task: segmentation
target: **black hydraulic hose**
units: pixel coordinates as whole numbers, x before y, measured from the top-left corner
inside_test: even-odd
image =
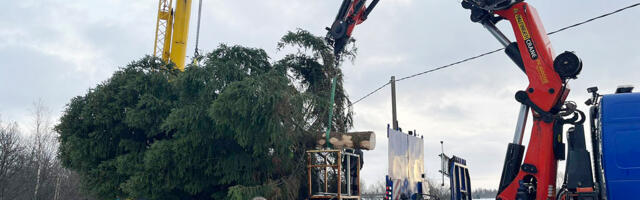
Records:
[[[369,5],[366,10],[363,17],[364,19],[365,20],[366,20],[368,16],[379,1],[380,0],[373,0]]]
[[[343,0],[343,3],[342,3],[337,15],[335,21],[342,20],[343,20],[348,9],[350,4],[351,4],[351,0]]]

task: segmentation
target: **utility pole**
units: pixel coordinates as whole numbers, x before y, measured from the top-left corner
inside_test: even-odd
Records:
[[[390,79],[391,87],[392,105],[392,120],[393,130],[398,130],[398,125],[396,107],[396,97],[395,76],[391,76],[391,81]]]
[[[441,186],[444,186],[444,176],[447,175],[448,171],[448,163],[447,165],[449,159],[444,153],[443,141],[440,141],[441,147],[441,155],[440,153],[441,161],[441,170],[439,171],[442,175],[442,181]]]

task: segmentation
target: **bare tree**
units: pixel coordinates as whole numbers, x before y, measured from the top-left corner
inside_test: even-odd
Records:
[[[49,181],[50,175],[55,163],[55,157],[57,150],[57,141],[52,128],[52,123],[50,110],[45,106],[42,100],[35,101],[33,105],[31,144],[30,147],[31,157],[35,165],[35,183],[33,195],[33,199],[44,199],[39,197],[50,196],[40,194],[42,189],[41,187],[44,181]]]
[[[386,185],[384,180],[378,180],[377,182],[370,184],[366,184],[362,179],[361,182],[361,186],[362,194],[384,194]]]
[[[24,147],[20,144],[19,131],[17,124],[15,122],[4,125],[0,120],[0,200],[8,199],[12,197],[12,195],[7,195],[6,193],[12,183],[12,181],[18,173],[23,164],[23,159],[21,159],[21,156],[24,152]]]
[[[65,199],[94,199],[89,196],[85,195],[81,189],[81,183],[80,176],[76,173],[62,167],[60,160],[56,157],[58,145],[57,134],[52,129],[52,122],[50,112],[44,105],[42,101],[37,101],[33,104],[32,115],[32,121],[29,127],[29,133],[26,137],[22,137],[20,128],[15,122],[7,123],[3,123],[0,119],[0,200],[18,200],[51,199],[58,200]]]
[[[51,176],[52,176],[51,180],[47,186],[53,189],[53,193],[46,196],[49,199],[55,200],[80,199],[92,199],[87,197],[81,192],[83,192],[80,187],[80,176],[72,171],[64,168],[61,165],[57,159],[52,171]]]
[[[450,193],[448,184],[438,184],[436,180],[429,178],[425,179],[427,180],[429,188],[430,199],[440,199],[438,200],[450,199]]]

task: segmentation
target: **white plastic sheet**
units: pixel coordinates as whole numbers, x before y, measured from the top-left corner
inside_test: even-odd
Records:
[[[389,166],[388,176],[393,182],[393,195],[392,199],[399,199],[403,193],[407,198],[418,192],[417,183],[419,182],[423,182],[422,174],[424,173],[424,142],[422,138],[417,137],[403,133],[399,131],[388,129],[389,137],[389,146],[388,150]]]

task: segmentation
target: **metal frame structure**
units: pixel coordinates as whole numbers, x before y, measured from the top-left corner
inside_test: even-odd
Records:
[[[450,195],[451,193],[450,200],[468,200],[472,199],[472,191],[469,173],[469,170],[467,166],[466,160],[456,156],[448,157],[444,152],[439,155],[441,159],[441,170],[438,171],[442,174],[442,186],[444,186],[444,176],[449,177]]]
[[[453,200],[470,200],[472,195],[469,173],[469,171],[466,165],[466,160],[453,156],[450,161],[450,176],[451,198]]]
[[[157,16],[153,55],[157,56],[161,54],[161,58],[166,62],[174,62],[180,71],[184,71],[185,65],[187,41],[188,37],[191,8],[191,4],[192,0],[175,0],[176,4],[173,8],[173,0],[160,0],[158,6],[158,16]]]
[[[158,7],[158,14],[157,18],[155,35],[154,50],[154,56],[160,57],[166,61],[169,59],[171,42],[172,31],[173,21],[173,7],[172,9],[173,1],[171,0],[160,0]]]
[[[351,157],[357,157],[356,179],[356,183],[360,188],[360,156],[357,154],[345,152],[344,150],[330,149],[324,149],[322,150],[310,150],[306,151],[307,157],[307,175],[308,185],[309,199],[336,199],[340,200],[345,199],[361,199],[360,194],[360,189],[358,189],[357,194],[351,194],[351,168],[347,166],[345,175],[346,179],[346,187],[347,193],[342,193],[342,156],[344,155],[348,166],[350,166]],[[324,173],[324,191],[319,191],[314,195],[312,189],[313,188],[312,171],[315,168],[319,168],[319,171]],[[329,192],[329,169],[335,169],[337,177],[336,180],[337,186],[337,192],[333,193]],[[312,159],[316,157],[322,158],[321,164],[315,164]],[[328,158],[331,153],[336,155],[334,162],[332,164],[331,159]]]

